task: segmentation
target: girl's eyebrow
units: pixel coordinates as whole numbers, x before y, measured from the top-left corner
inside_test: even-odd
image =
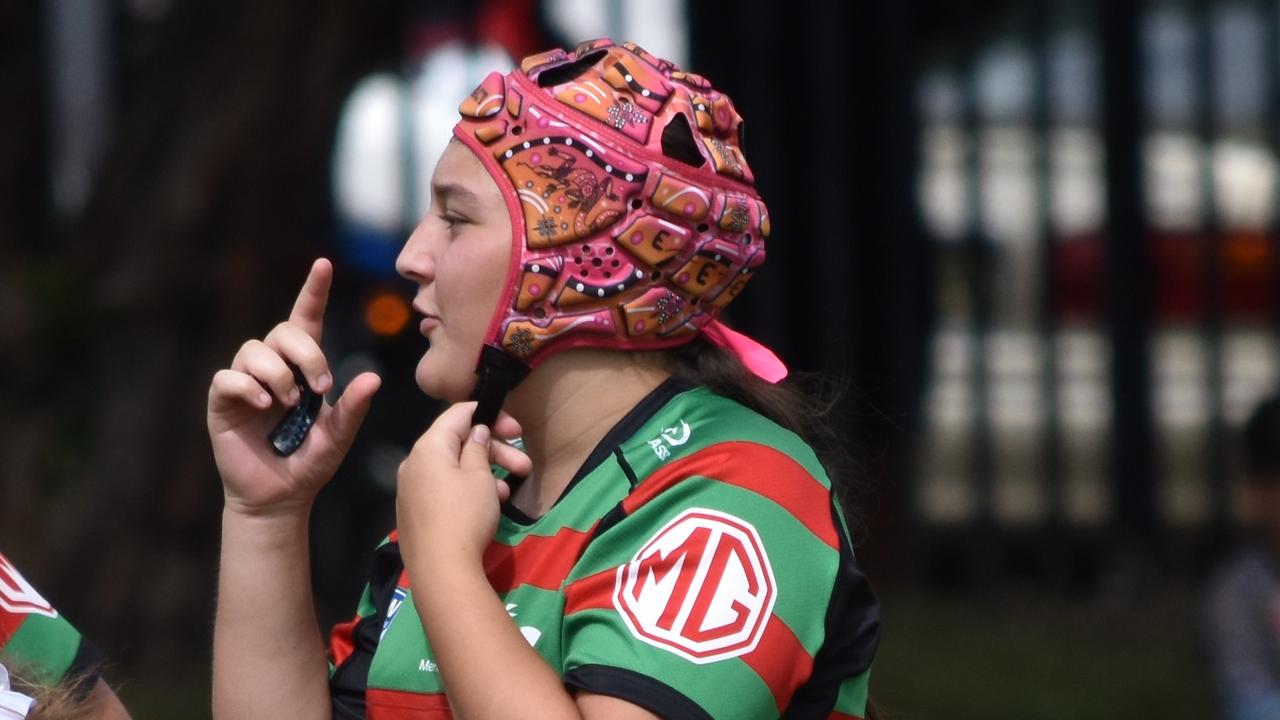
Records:
[[[458,184],[451,183],[447,184],[432,184],[432,194],[447,206],[461,206],[472,209],[478,207],[479,199],[476,193]]]

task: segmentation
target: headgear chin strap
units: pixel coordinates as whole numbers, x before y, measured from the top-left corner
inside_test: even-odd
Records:
[[[763,262],[770,221],[741,148],[742,121],[729,98],[700,76],[685,72],[635,45],[603,39],[582,43],[571,54],[559,49],[524,58],[519,69],[507,74],[491,73],[462,104],[454,135],[474,152],[501,190],[511,221],[513,242],[506,283],[485,337],[476,396],[494,416],[502,398],[528,371],[556,352],[575,347],[657,350],[685,344],[702,332],[737,355],[749,369],[773,383],[785,375],[785,366],[761,345],[713,321]]]
[[[473,400],[477,401],[477,408],[473,414],[472,425],[492,426],[501,410],[507,394],[528,374],[530,368],[518,360],[504,353],[496,347],[485,345],[476,372],[479,377],[473,393]]]

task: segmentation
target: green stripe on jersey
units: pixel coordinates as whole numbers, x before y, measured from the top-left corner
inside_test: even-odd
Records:
[[[79,650],[82,639],[80,633],[59,614],[56,618],[33,614],[28,616],[2,649],[6,657],[15,668],[21,668],[32,675],[37,683],[54,685],[64,678],[71,667]]]
[[[859,675],[851,678],[847,678],[842,682],[834,710],[849,715],[864,718],[868,701],[868,691],[871,668]]]
[[[509,614],[525,639],[553,668],[558,668],[561,662],[563,636],[560,631],[564,612],[564,594],[560,591],[551,591],[529,586],[523,586],[503,596],[502,600]]]
[[[409,592],[392,619],[392,623],[382,635],[368,674],[368,686],[372,688],[391,689],[421,693],[438,693],[443,691],[440,680],[439,669],[428,643],[419,617],[413,604],[413,593]],[[427,588],[427,592],[447,592],[447,588]]]

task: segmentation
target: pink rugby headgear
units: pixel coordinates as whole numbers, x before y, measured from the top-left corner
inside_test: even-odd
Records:
[[[501,189],[511,218],[513,244],[506,285],[489,326],[479,366],[482,396],[486,383],[512,386],[529,370],[555,352],[576,346],[643,350],[667,348],[686,343],[700,332],[739,355],[753,372],[776,382],[786,370],[771,352],[715,321],[716,316],[740,291],[765,258],[764,241],[771,229],[767,209],[755,190],[754,177],[741,152],[741,119],[727,96],[714,90],[704,78],[681,70],[633,44],[601,39],[582,43],[571,53],[558,49],[527,57],[511,74],[491,73],[462,104],[454,135],[475,153]]]

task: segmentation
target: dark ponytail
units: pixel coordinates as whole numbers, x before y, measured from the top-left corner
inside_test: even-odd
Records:
[[[825,375],[793,373],[782,383],[772,384],[751,373],[733,354],[699,336],[691,342],[668,352],[674,375],[691,383],[704,386],[749,408],[798,435],[813,448],[826,471],[852,525],[860,527],[856,505],[859,494],[858,468],[853,458],[851,435],[846,431],[838,411],[845,392],[843,384]]]

